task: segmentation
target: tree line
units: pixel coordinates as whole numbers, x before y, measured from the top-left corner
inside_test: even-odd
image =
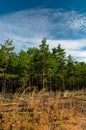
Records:
[[[66,56],[66,52],[65,49],[63,49],[59,43],[56,48],[52,48],[52,50],[49,49],[49,45],[47,45],[46,40],[45,38],[44,38],[39,46],[40,47],[31,47],[26,50],[28,51],[26,51],[22,49],[17,54],[15,51],[12,40],[6,40],[4,44],[0,44],[0,92],[6,93],[7,92],[16,92],[19,88],[23,88],[28,90],[26,91],[32,91],[34,88],[38,90],[45,88],[48,90],[52,90],[54,91],[59,90],[64,91],[65,89],[72,90],[84,89],[85,92],[86,84],[86,63],[77,61],[70,55]]]

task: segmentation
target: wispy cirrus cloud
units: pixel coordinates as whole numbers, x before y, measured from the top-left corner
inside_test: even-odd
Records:
[[[35,9],[25,10],[2,16],[0,16],[0,42],[2,42],[6,39],[9,38],[13,40],[17,52],[21,49],[25,49],[25,51],[28,47],[39,46],[39,45],[44,37],[47,39],[47,42],[50,46],[50,48],[56,47],[59,42],[65,50],[66,48],[67,54],[70,54],[76,58],[81,60],[85,60],[86,62],[86,53],[84,47],[85,49],[86,43],[86,37],[85,39],[86,31],[86,13],[83,13],[83,14],[76,11],[65,11],[61,9],[57,10],[58,9],[42,9],[38,8],[40,9]]]

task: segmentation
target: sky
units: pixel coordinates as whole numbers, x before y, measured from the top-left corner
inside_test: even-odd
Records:
[[[22,49],[26,50],[30,47],[38,47],[41,43],[42,39],[45,38],[47,39],[47,43],[50,47],[50,49],[51,49],[58,46],[58,44],[62,44],[61,45],[66,51],[67,55],[71,54],[76,60],[82,61],[86,62],[86,0],[20,0],[0,0],[0,43],[4,43],[8,38],[12,40],[15,47],[15,51],[18,52]]]

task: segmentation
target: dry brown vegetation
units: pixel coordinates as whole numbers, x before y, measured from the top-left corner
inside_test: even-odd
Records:
[[[24,97],[17,97],[11,100],[2,98],[0,100],[0,130],[86,130],[86,124],[85,126],[86,120],[86,108],[85,110],[86,104],[85,105],[86,98],[85,96],[83,97],[63,97],[59,96],[62,94],[60,92],[55,94],[51,92],[45,92],[45,90],[40,91],[42,92],[34,92],[31,94],[27,94],[22,96]],[[85,104],[83,107],[83,108],[81,107],[83,103]]]

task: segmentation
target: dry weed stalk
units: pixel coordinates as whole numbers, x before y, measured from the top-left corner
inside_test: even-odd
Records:
[[[11,130],[9,129],[18,130],[54,130],[77,130],[75,129],[82,130],[79,124],[78,124],[80,120],[81,119],[80,114],[76,113],[75,108],[68,109],[64,108],[64,107],[60,109],[61,108],[57,105],[60,103],[64,104],[63,103],[67,100],[67,102],[73,101],[71,100],[73,99],[69,100],[71,99],[60,98],[61,93],[59,92],[55,94],[52,92],[48,92],[45,90],[43,90],[40,92],[33,91],[32,94],[24,95],[24,97],[23,98],[19,97],[21,98],[18,97],[10,101],[8,101],[12,104],[16,104],[12,106],[13,111],[9,112],[2,113],[3,118],[2,127],[5,130]],[[80,117],[79,120],[78,119],[77,121],[78,117]]]

